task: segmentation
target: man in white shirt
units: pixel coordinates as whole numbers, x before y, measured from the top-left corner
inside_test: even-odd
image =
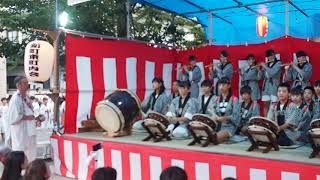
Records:
[[[40,114],[44,116],[45,117],[45,121],[41,123],[41,128],[46,128],[51,129],[53,128],[52,117],[52,109],[49,103],[48,104],[48,99],[47,97],[43,97],[41,106],[40,107]]]
[[[29,88],[28,80],[22,76],[17,76],[14,81],[18,90],[12,97],[9,104],[8,113],[8,119],[10,127],[10,137],[12,145],[12,151],[24,151],[29,161],[33,161],[36,157],[36,119],[34,115],[33,109],[32,102],[27,96],[27,92]]]

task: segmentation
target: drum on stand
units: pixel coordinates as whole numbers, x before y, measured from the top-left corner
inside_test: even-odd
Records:
[[[163,115],[157,112],[150,111],[152,112],[149,112],[146,118],[143,122],[142,125],[147,131],[149,135],[145,138],[144,137],[143,141],[147,141],[151,139],[154,139],[154,142],[158,142],[162,140],[163,139],[171,140],[172,139],[168,136],[169,134],[166,130],[170,123],[166,116]]]
[[[134,119],[140,112],[141,107],[140,106],[140,101],[137,96],[128,90],[120,89],[115,91],[110,94],[103,100],[98,103],[96,107],[95,112],[96,119],[99,124],[103,129],[107,131],[108,136],[117,136],[128,135],[131,133],[131,129]]]
[[[319,154],[320,150],[320,119],[315,119],[311,121],[310,125],[309,136],[309,140],[313,149],[313,151],[309,157],[312,158],[313,158]]]
[[[267,118],[258,116],[260,117],[254,117],[250,118],[249,123],[248,130],[247,128],[249,140],[251,141],[252,145],[247,151],[251,151],[255,149],[260,145],[267,146],[267,148],[262,152],[266,153],[270,151],[272,147],[276,150],[280,150],[277,143],[277,139],[279,128],[278,124],[275,122]]]

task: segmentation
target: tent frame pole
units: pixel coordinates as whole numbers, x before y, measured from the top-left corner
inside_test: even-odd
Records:
[[[288,36],[289,34],[289,10],[288,6],[289,4],[289,0],[285,0],[285,35]]]
[[[131,39],[131,17],[130,19],[131,13],[130,6],[130,2],[131,1],[127,0],[126,5],[126,10],[127,14],[126,19],[127,26],[126,24],[127,30],[127,38],[130,39]]]
[[[213,44],[212,40],[213,42],[213,33],[212,24],[213,26],[212,19],[212,13],[210,10],[208,13],[208,18],[209,24],[208,22],[209,26],[209,45],[212,45]]]

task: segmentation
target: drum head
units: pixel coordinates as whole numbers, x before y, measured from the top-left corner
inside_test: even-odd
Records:
[[[270,131],[271,131],[275,134],[279,133],[278,132],[279,127],[277,123],[267,118],[258,116],[256,117],[254,117],[250,118],[249,123],[251,125],[259,126],[267,129]]]
[[[166,116],[163,115],[157,112],[152,112],[154,111],[150,112],[149,112],[147,116],[148,119],[152,119],[158,121],[164,126],[166,127],[170,124],[169,121]]]
[[[259,132],[263,132],[267,133],[267,132],[271,134],[273,138],[276,138],[276,134],[271,131],[268,129],[264,127],[256,125],[250,125],[249,127],[248,125],[248,130],[253,131]],[[251,134],[254,139],[258,141],[265,142],[270,142],[267,136],[265,135],[255,134]]]
[[[215,130],[217,126],[217,122],[210,117],[210,116],[202,114],[195,114],[192,116],[192,120],[195,121],[201,122],[203,124],[207,124],[205,125],[210,127],[210,129]]]
[[[97,106],[95,111],[96,119],[99,124],[102,128],[108,132],[117,132],[123,129],[124,119],[120,110],[115,106],[111,103],[107,101],[101,101]]]
[[[310,126],[311,129],[318,128],[320,128],[320,119],[315,119],[311,121]]]

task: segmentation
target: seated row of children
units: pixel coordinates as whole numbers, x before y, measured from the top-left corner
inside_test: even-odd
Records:
[[[252,89],[248,86],[243,86],[240,91],[242,101],[240,103],[238,98],[232,94],[230,81],[227,77],[219,79],[218,86],[220,95],[216,97],[213,93],[211,80],[204,80],[201,84],[202,95],[197,99],[190,97],[190,83],[186,81],[175,82],[174,86],[178,86],[178,95],[175,90],[171,98],[166,95],[163,81],[159,78],[154,78],[153,83],[154,92],[146,99],[142,102],[142,109],[146,114],[151,111],[157,112],[167,116],[170,123],[166,131],[170,131],[172,136],[178,139],[190,138],[190,133],[186,126],[191,120],[193,115],[197,113],[205,114],[211,117],[220,125],[217,134],[217,141],[220,143],[227,140],[236,134],[243,135],[247,135],[247,131],[248,122],[251,117],[260,116],[260,111],[259,104],[251,98]],[[303,89],[300,87],[296,87],[290,90],[290,85],[286,83],[281,83],[278,87],[277,91],[278,101],[270,105],[267,118],[278,123],[279,127],[279,136],[278,141],[279,145],[293,145],[295,141],[307,141],[307,133],[311,120],[320,118],[320,110],[318,104],[314,99],[314,87],[308,86]],[[137,122],[133,125],[133,129],[142,129],[142,120]]]

